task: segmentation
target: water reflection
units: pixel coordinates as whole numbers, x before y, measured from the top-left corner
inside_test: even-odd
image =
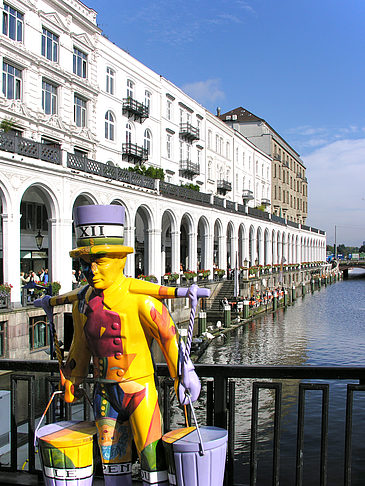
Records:
[[[265,315],[232,333],[227,338],[214,341],[200,359],[201,363],[276,365],[353,365],[363,365],[365,354],[365,327],[364,280],[349,280],[329,286],[296,301],[295,305],[274,314]],[[346,399],[346,386],[343,382],[337,381],[330,384],[328,452],[328,485],[343,485],[344,426]],[[286,380],[282,385],[283,400],[281,419],[281,436],[280,485],[292,486],[295,482],[296,426],[298,403],[298,380]],[[304,464],[303,485],[319,485],[321,429],[321,391],[306,392],[304,450]],[[252,380],[238,380],[236,387],[236,478],[237,484],[249,484],[249,462]],[[258,485],[271,484],[273,425],[273,407],[274,391],[260,391],[259,428],[259,454]],[[365,392],[354,395],[352,485],[363,485],[364,431]]]

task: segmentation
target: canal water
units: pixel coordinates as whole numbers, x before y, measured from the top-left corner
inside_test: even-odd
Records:
[[[344,281],[331,285],[297,300],[294,305],[275,313],[265,314],[228,335],[213,341],[199,361],[201,363],[267,365],[338,366],[342,365],[361,366],[365,365],[365,278]],[[346,385],[341,381],[332,381],[330,385],[328,460],[328,486],[343,485],[344,469],[344,432],[346,401]],[[280,486],[291,486],[295,484],[296,434],[297,401],[299,380],[284,380],[282,385],[283,397],[281,421]],[[236,386],[235,484],[249,484],[249,457],[252,380],[238,380]],[[304,464],[303,485],[319,485],[321,413],[321,391],[310,391],[306,396],[304,447]],[[271,391],[260,392],[258,466],[257,484],[264,486],[271,484],[273,424],[273,396]],[[352,486],[365,485],[365,392],[358,392],[354,398],[352,469]]]

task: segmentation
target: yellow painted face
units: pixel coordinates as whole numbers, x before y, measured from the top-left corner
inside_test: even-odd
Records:
[[[112,258],[105,256],[90,256],[83,258],[83,262],[82,269],[90,285],[92,285],[95,289],[104,290],[108,288],[122,276],[126,260],[126,256],[122,258]]]

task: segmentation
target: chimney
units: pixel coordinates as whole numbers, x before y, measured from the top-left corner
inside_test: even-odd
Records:
[[[220,116],[221,114],[221,108],[219,107],[217,107],[217,116]]]

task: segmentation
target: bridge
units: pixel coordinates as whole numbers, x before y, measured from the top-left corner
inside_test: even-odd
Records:
[[[345,279],[347,279],[349,270],[357,268],[364,269],[365,271],[365,259],[357,260],[340,260],[339,263],[339,267],[341,271],[343,271],[344,280]]]

